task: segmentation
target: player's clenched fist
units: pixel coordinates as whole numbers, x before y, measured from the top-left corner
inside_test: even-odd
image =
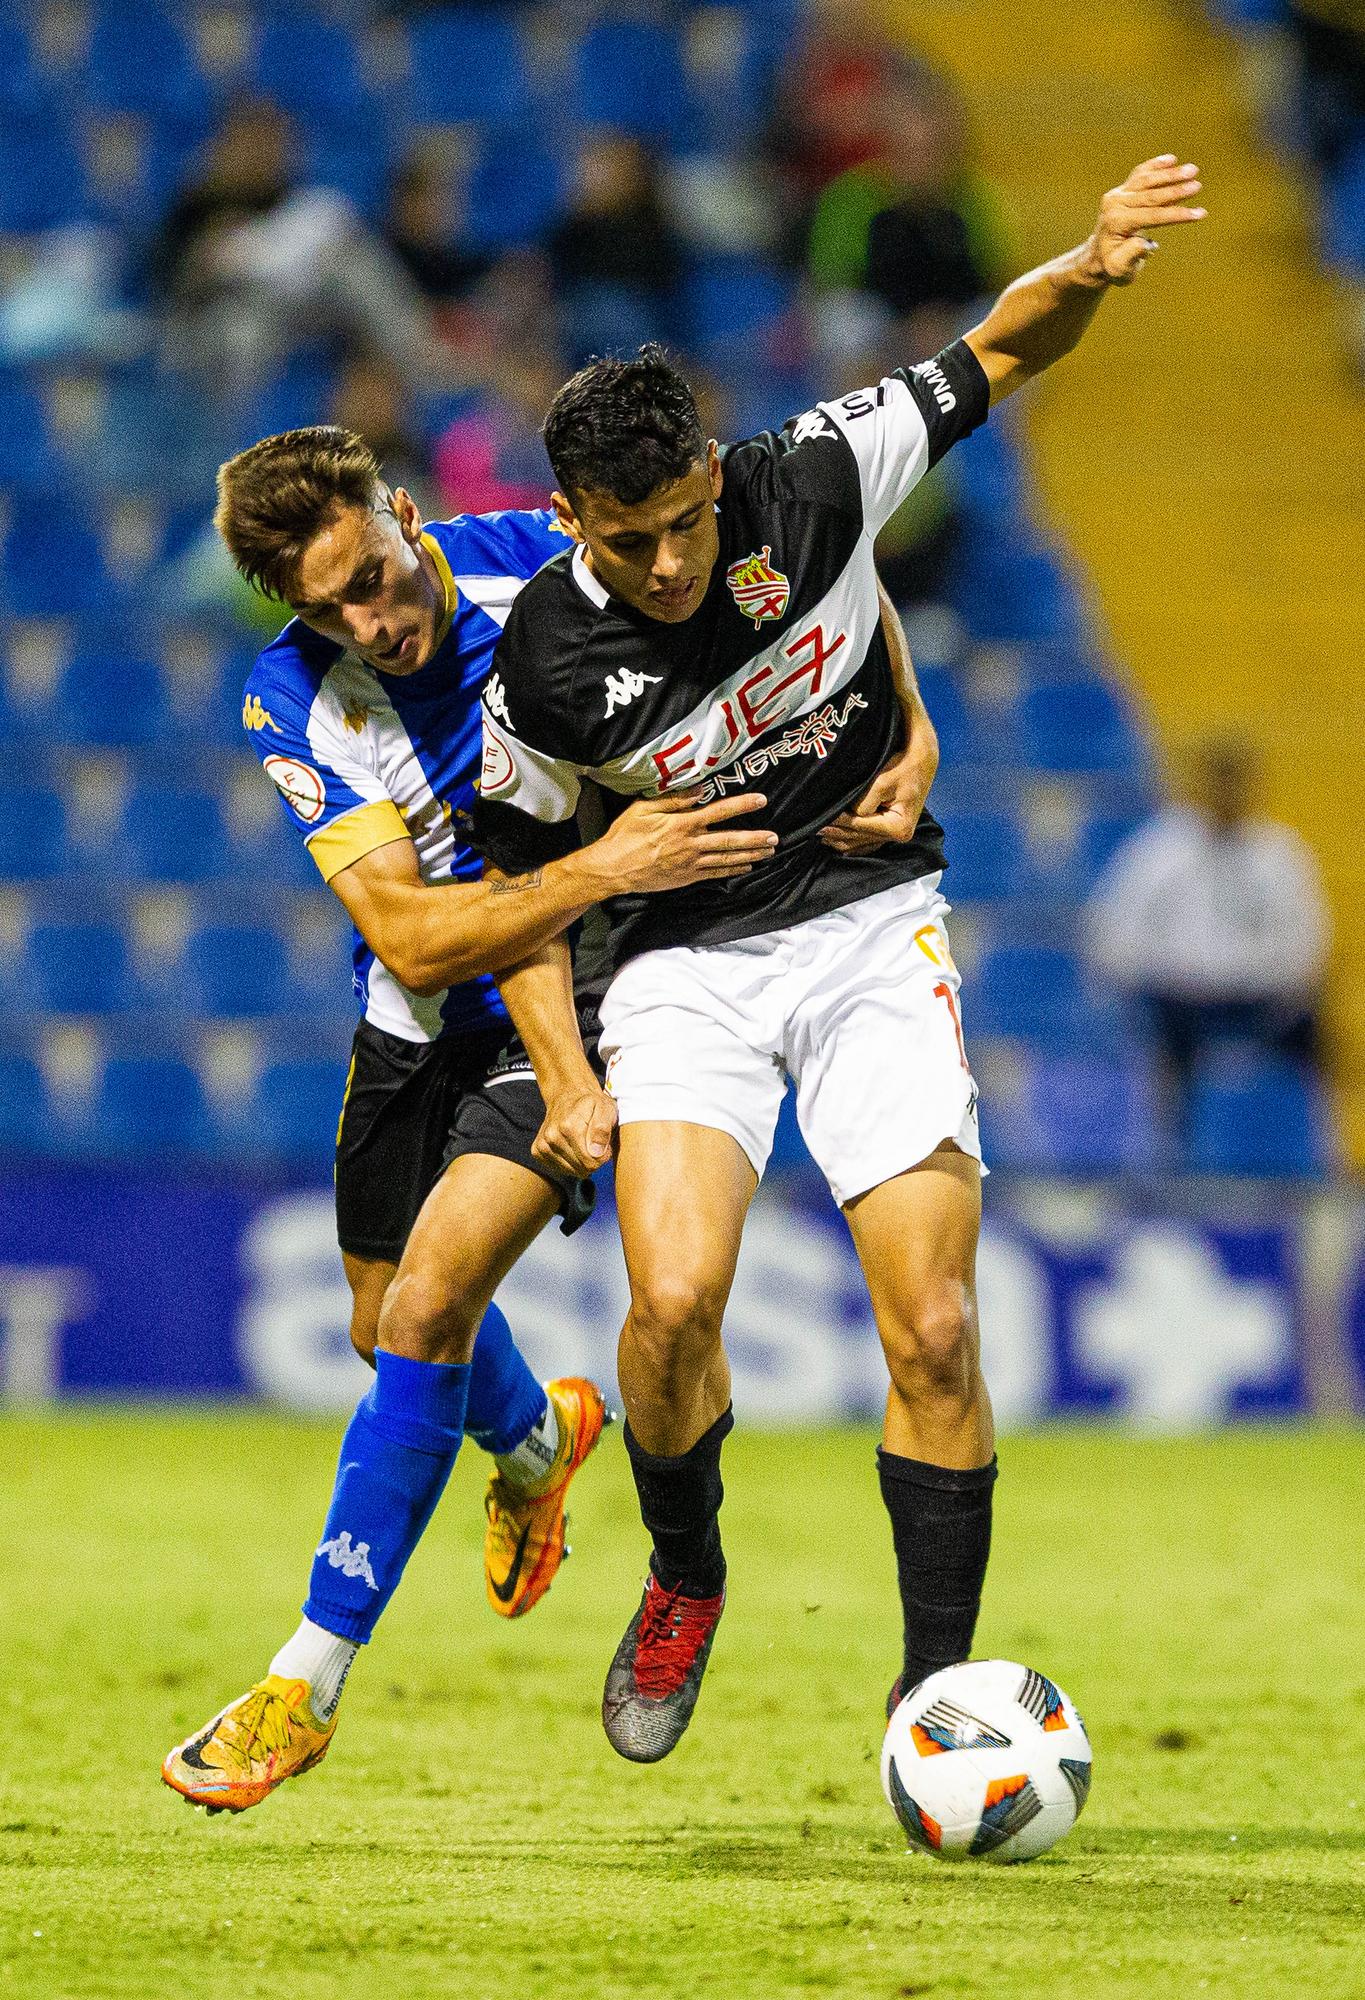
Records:
[[[540,1162],[577,1177],[591,1175],[609,1159],[618,1118],[616,1103],[607,1092],[595,1086],[552,1099],[531,1151]]]
[[[695,790],[635,802],[613,825],[599,844],[599,860],[614,873],[614,891],[654,892],[687,886],[696,882],[749,873],[755,865],[771,856],[778,843],[777,834],[750,826],[732,827],[729,823],[762,808],[768,802],[763,794],[747,794],[698,806]]]
[[[1084,249],[1084,268],[1096,284],[1130,284],[1158,245],[1149,232],[1158,228],[1201,221],[1207,215],[1204,207],[1190,205],[1201,190],[1198,166],[1178,163],[1176,155],[1166,154],[1142,163],[1132,171],[1122,185],[1108,191],[1102,200],[1096,226]]]

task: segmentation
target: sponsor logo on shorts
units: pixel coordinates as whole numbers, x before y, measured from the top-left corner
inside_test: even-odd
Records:
[[[326,805],[324,780],[313,766],[296,759],[273,755],[263,759],[265,771],[295,815],[306,824],[312,824],[321,817]]]
[[[740,611],[753,618],[756,631],[765,620],[779,621],[786,611],[790,595],[789,579],[771,565],[771,546],[765,545],[761,553],[754,552],[729,567],[726,573],[727,584]]]

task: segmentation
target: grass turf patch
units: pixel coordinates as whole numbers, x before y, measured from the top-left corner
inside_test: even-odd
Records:
[[[602,1674],[640,1592],[645,1550],[620,1440],[611,1435],[572,1496],[574,1558],[531,1618],[505,1625],[485,1607],[479,1561],[483,1464],[471,1446],[373,1646],[357,1662],[328,1761],[245,1816],[206,1820],[156,1782],[164,1749],[258,1677],[293,1622],[329,1489],[339,1428],[229,1411],[205,1415],[87,1413],[0,1421],[5,1608],[0,1635],[0,1990],[35,2000],[372,1996],[615,2000],[799,1996],[1151,2000],[1151,1996],[1365,1995],[1361,1913],[1365,1905],[1365,1561],[1350,1499],[1365,1489],[1365,1438],[1301,1428],[1177,1442],[1060,1431],[1006,1441],[997,1496],[996,1546],[977,1649],[1040,1665],[1079,1701],[1096,1745],[1096,1787],[1077,1831],[1048,1858],[1021,1868],[949,1867],[909,1853],[877,1787],[881,1706],[899,1651],[893,1565],[866,1431],[735,1435],[725,1451],[730,1601],[692,1730],[670,1761],[642,1770],[612,1756],[597,1719]]]

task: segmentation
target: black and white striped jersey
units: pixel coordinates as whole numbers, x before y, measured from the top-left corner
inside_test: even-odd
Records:
[[[521,590],[508,618],[484,692],[484,755],[475,835],[497,866],[517,873],[573,849],[585,780],[600,788],[609,819],[636,797],[699,785],[705,798],[761,789],[769,803],[753,820],[781,837],[775,856],[749,875],[659,895],[616,898],[608,907],[616,963],[651,948],[721,943],[802,921],[943,867],[942,829],[926,811],[913,842],[859,858],[840,857],[817,840],[818,831],[859,798],[900,740],[901,723],[880,616],[872,548],[877,532],[933,463],[986,417],[989,395],[985,373],[964,342],[930,361],[808,411],[785,426],[726,449],[719,515],[720,555],[701,606],[678,625],[654,621],[611,596],[588,569],[581,547],[552,561]]]

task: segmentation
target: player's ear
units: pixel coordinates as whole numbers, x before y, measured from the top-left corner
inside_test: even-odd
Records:
[[[584,533],[572,503],[564,493],[556,490],[551,497],[551,505],[559,527],[576,542],[582,543],[585,539]]]
[[[398,487],[393,490],[392,499],[393,511],[405,541],[412,545],[416,544],[420,537],[423,525],[420,511],[411,495],[405,488]]]
[[[720,458],[717,440],[708,440],[707,453],[707,467],[713,500],[719,501],[723,488],[723,468]]]

